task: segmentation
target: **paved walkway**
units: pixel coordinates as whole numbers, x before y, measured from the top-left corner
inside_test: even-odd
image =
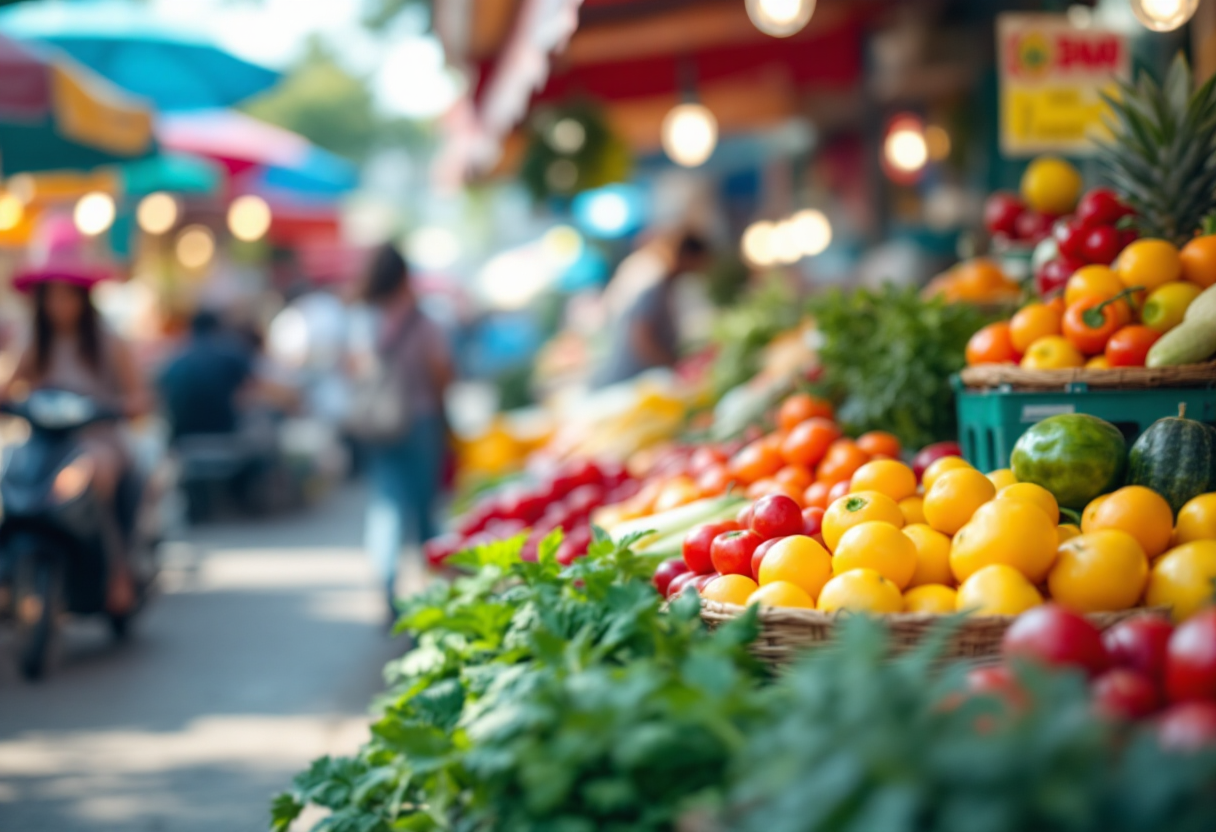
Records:
[[[369,567],[358,548],[361,496],[347,489],[302,516],[257,523],[225,523],[198,529],[188,543],[169,546],[163,589],[127,646],[112,646],[100,622],[76,622],[69,628],[58,667],[45,682],[29,686],[16,677],[8,646],[0,636],[0,831],[15,832],[250,832],[266,829],[268,799],[316,755],[353,751],[366,733],[366,707],[381,685],[381,666],[401,650],[384,633],[381,595],[373,589]]]

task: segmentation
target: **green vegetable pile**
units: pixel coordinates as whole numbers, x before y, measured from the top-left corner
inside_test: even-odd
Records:
[[[779,278],[770,278],[748,289],[741,298],[730,307],[722,310],[715,320],[711,339],[718,348],[711,369],[711,379],[715,401],[728,391],[754,378],[761,368],[760,363],[764,349],[779,335],[796,327],[803,316],[801,306],[793,289]]]
[[[811,299],[809,308],[822,337],[819,356],[823,371],[819,391],[839,402],[838,417],[853,436],[871,430],[885,430],[894,433],[905,447],[918,448],[934,442],[952,439],[957,435],[957,421],[950,376],[965,367],[965,347],[970,336],[988,322],[983,313],[970,304],[949,304],[940,299],[923,300],[915,288],[886,285],[879,291],[859,289],[847,293],[837,289]]]
[[[544,542],[538,564],[519,561],[520,539],[458,556],[476,574],[433,588],[408,603],[401,625],[417,635],[417,647],[389,667],[392,683],[368,743],[354,757],[318,759],[273,805],[273,830],[284,832],[310,803],[328,810],[316,832],[387,832],[407,830],[578,832],[649,830],[792,832],[1100,832],[1190,831],[1216,829],[1216,754],[1177,756],[1159,750],[1148,727],[1124,727],[1093,717],[1083,679],[1021,668],[1019,682],[1032,705],[1018,711],[991,697],[962,698],[957,692],[960,669],[941,674],[934,663],[937,640],[892,661],[883,627],[863,617],[847,621],[836,647],[819,649],[774,681],[745,651],[758,631],[753,613],[711,633],[700,624],[697,598],[691,592],[664,610],[648,579],[653,563],[601,537],[587,557],[562,570],[555,561],[556,538]]]

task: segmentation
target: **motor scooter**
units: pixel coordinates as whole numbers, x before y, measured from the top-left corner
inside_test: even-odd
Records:
[[[51,664],[61,619],[66,615],[106,615],[113,637],[121,640],[127,636],[132,618],[145,605],[159,569],[156,528],[143,517],[143,489],[134,470],[125,474],[116,494],[114,509],[104,505],[94,489],[92,460],[82,447],[79,434],[89,426],[119,418],[118,414],[86,396],[63,390],[39,389],[21,401],[0,403],[0,412],[26,420],[30,429],[27,441],[5,451],[0,481],[0,614],[15,624],[17,661],[23,677],[39,679]],[[128,613],[113,615],[105,610],[108,569],[104,538],[115,521],[125,543],[135,591],[135,604]],[[107,518],[104,512],[117,509],[118,518]]]

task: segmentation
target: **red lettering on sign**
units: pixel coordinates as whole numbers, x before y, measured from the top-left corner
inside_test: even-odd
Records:
[[[1090,38],[1079,38],[1067,35],[1059,35],[1056,44],[1057,64],[1060,69],[1067,70],[1080,68],[1092,71],[1108,70],[1113,71],[1117,69],[1119,64],[1121,43],[1117,36],[1109,36],[1098,39]]]

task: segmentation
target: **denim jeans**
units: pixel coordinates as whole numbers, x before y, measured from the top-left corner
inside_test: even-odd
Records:
[[[379,576],[391,597],[397,573],[399,554],[407,539],[420,545],[435,534],[434,509],[439,490],[446,440],[444,422],[438,415],[415,418],[406,436],[394,444],[372,446],[367,449],[369,486],[370,490],[365,529],[365,545]]]

